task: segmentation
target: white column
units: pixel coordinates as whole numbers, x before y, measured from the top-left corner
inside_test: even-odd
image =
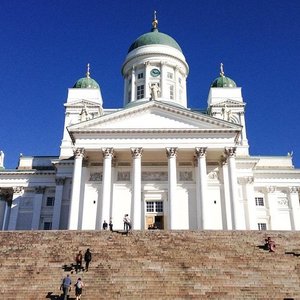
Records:
[[[133,205],[132,214],[133,229],[137,230],[141,230],[141,222],[142,218],[141,213],[141,158],[143,150],[142,148],[131,148],[131,152],[133,160],[133,176],[132,180],[133,194],[132,201]]]
[[[236,165],[235,159],[236,153],[236,149],[237,148],[233,147],[231,148],[227,148],[226,147],[225,152],[227,156],[228,164],[229,186],[229,190],[231,202],[231,206],[232,210],[231,212],[232,216],[232,229],[236,230],[237,229],[243,229],[241,225],[239,224],[241,223],[239,218],[240,216],[238,199],[237,192],[237,186]]]
[[[168,159],[168,200],[169,206],[168,229],[171,230],[176,228],[176,223],[177,221],[175,217],[174,218],[175,213],[174,208],[174,202],[176,197],[177,181],[176,159],[178,149],[175,147],[171,148],[166,148],[166,151]]]
[[[36,187],[35,190],[35,196],[33,200],[33,214],[31,228],[33,230],[39,230],[41,212],[42,206],[43,197],[45,188],[41,187]]]
[[[13,195],[11,208],[9,221],[8,226],[8,230],[16,230],[20,203],[22,192],[23,194],[24,188],[22,187],[14,187],[13,190]]]
[[[136,93],[136,85],[135,70],[135,66],[133,66],[131,76],[131,102],[133,102],[134,101],[136,96],[135,97]]]
[[[289,190],[289,196],[291,211],[291,229],[294,230],[300,230],[300,212],[299,199],[298,188],[296,187],[290,187]]]
[[[178,79],[179,69],[177,65],[174,69],[174,101],[175,99],[176,103],[180,103],[179,98],[179,86]]]
[[[161,67],[160,82],[160,96],[161,98],[165,98],[165,87],[164,83],[165,73],[165,68],[166,64],[165,62],[161,62]]]
[[[103,169],[102,190],[102,206],[100,224],[102,229],[103,220],[104,221],[109,222],[110,217],[110,213],[111,191],[111,187],[112,165],[112,160],[114,152],[113,148],[104,148],[102,149],[103,157]]]
[[[10,212],[10,205],[12,200],[13,192],[12,188],[6,189],[1,189],[0,187],[0,198],[2,198],[2,201],[1,201],[3,209],[4,209],[4,213],[2,222],[2,226],[1,230],[7,230],[8,221]]]
[[[267,188],[267,197],[269,210],[270,220],[270,228],[268,228],[268,230],[272,230],[281,229],[276,225],[279,224],[281,223],[279,222],[278,224],[278,209],[277,198],[275,193],[276,191],[276,187],[272,186],[271,186]]]
[[[197,171],[196,193],[197,195],[197,228],[200,229],[208,229],[209,225],[208,226],[208,221],[210,217],[208,206],[207,189],[207,179],[206,156],[206,152],[207,148],[205,147],[197,147],[196,149],[195,147],[195,152],[197,159],[198,166]]]
[[[149,70],[149,62],[145,62],[144,65],[144,71],[145,69],[144,73],[145,85],[144,89],[145,93],[145,97],[146,99],[150,99],[150,93],[149,78],[149,74],[148,76]]]
[[[256,230],[258,229],[256,211],[255,198],[254,193],[254,189],[253,185],[254,179],[253,177],[248,177],[246,178],[245,179],[245,198],[247,205],[247,210],[248,226],[249,227],[245,229],[252,230]]]
[[[73,174],[72,191],[72,192],[69,215],[69,224],[68,229],[73,230],[77,230],[79,225],[79,208],[80,202],[81,188],[82,166],[83,159],[84,155],[85,152],[83,148],[79,148],[75,150],[74,155],[75,157]]]
[[[5,206],[4,210],[5,208],[4,214],[2,226],[2,231],[5,230],[6,230],[6,225],[9,212],[10,208],[7,201],[5,201]]]
[[[231,210],[232,212],[230,197],[229,187],[228,170],[228,164],[226,159],[221,160],[222,168],[223,184],[222,203],[223,203],[222,216],[223,220],[222,221],[223,225],[223,229],[228,230],[232,230],[232,217]]]
[[[52,228],[53,230],[57,230],[59,229],[61,210],[62,198],[63,194],[63,190],[65,179],[66,178],[56,178],[56,182],[55,199],[53,211],[52,222]]]

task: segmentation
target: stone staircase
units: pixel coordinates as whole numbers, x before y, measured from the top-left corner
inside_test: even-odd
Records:
[[[0,300],[17,300],[59,299],[61,294],[59,289],[62,278],[69,272],[74,283],[79,276],[85,284],[82,300],[119,299],[199,299],[300,299],[300,233],[294,232],[232,231],[154,231],[135,231],[128,235],[115,232],[103,231],[30,231],[0,232],[0,283]],[[81,272],[77,274],[70,268],[79,249],[84,253],[88,247],[94,255],[88,272]],[[276,241],[276,253],[270,253],[258,247],[268,235]],[[75,299],[73,287],[69,299]]]

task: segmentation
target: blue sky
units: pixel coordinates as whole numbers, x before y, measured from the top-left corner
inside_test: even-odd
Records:
[[[188,105],[192,108],[205,108],[210,84],[219,75],[219,65],[223,61],[225,74],[234,80],[242,89],[244,100],[247,104],[246,111],[247,129],[251,155],[272,155],[285,156],[290,150],[294,152],[294,165],[300,168],[300,107],[300,86],[299,82],[300,60],[300,1],[275,1],[269,0],[237,1],[199,0],[173,1],[109,0],[70,1],[38,0],[10,0],[0,2],[0,39],[1,43],[0,68],[1,87],[0,92],[0,150],[5,152],[5,168],[16,168],[20,152],[26,155],[59,155],[59,148],[63,132],[64,110],[68,88],[73,86],[76,80],[85,76],[87,62],[91,64],[91,76],[100,84],[105,108],[123,107],[123,81],[120,70],[130,45],[137,37],[151,29],[153,10],[157,10],[160,31],[171,35],[180,45],[190,67],[190,73],[188,79]]]

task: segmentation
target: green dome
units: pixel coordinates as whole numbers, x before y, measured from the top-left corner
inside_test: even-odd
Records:
[[[166,34],[159,32],[157,28],[153,28],[151,32],[142,35],[134,41],[130,47],[129,48],[128,53],[137,48],[148,45],[153,45],[157,44],[162,45],[166,45],[174,48],[182,52],[182,51],[179,45],[173,38]]]
[[[219,76],[221,77],[216,78],[211,85],[211,87],[227,87],[232,88],[237,87],[236,83],[231,79],[229,77],[223,76]]]
[[[93,79],[89,77],[83,77],[76,81],[76,82],[73,87],[74,88],[90,88],[99,89],[99,84]]]

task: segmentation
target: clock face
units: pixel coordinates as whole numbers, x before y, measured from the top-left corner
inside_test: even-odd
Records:
[[[156,77],[160,75],[160,70],[156,68],[152,69],[150,72],[151,76]]]

